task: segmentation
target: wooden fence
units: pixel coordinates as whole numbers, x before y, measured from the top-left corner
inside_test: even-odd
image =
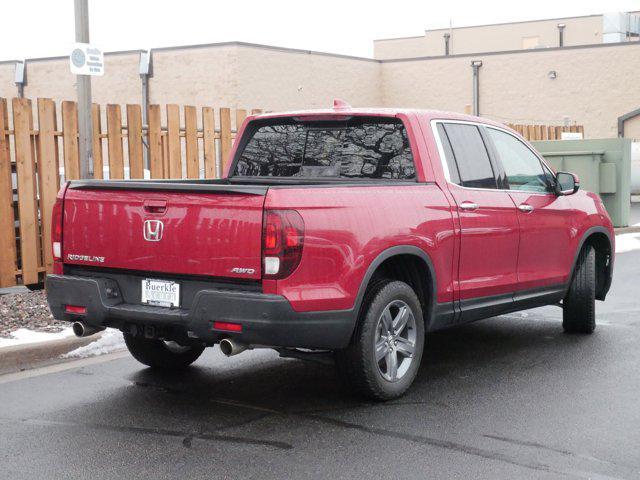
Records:
[[[539,140],[560,140],[562,132],[578,132],[584,134],[584,128],[582,125],[560,126],[538,125],[530,125],[508,124],[508,126],[522,135],[526,139],[530,141]]]
[[[0,97],[0,288],[18,284],[33,285],[43,281],[44,273],[51,271],[53,261],[50,243],[50,217],[62,176],[67,180],[79,178],[78,115],[76,102],[62,101],[60,107],[62,129],[58,128],[57,104],[49,99],[38,99],[34,107],[29,99],[13,98],[10,102]],[[141,105],[126,105],[124,115],[120,105],[108,105],[104,108],[93,104],[93,121],[94,177],[105,178],[104,171],[110,179],[145,178],[144,156],[147,148],[149,178],[215,178],[225,169],[236,131],[247,116],[247,110],[237,109],[234,115],[236,127],[232,129],[232,111],[228,108],[215,109],[208,107],[165,105],[166,126],[162,125],[162,106],[150,105],[148,113],[148,125],[143,125]],[[102,118],[106,118],[106,132],[102,127]],[[34,129],[34,117],[38,125]]]

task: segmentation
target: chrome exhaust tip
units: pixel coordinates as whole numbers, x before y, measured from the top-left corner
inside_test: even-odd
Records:
[[[224,355],[228,357],[239,354],[248,348],[248,345],[238,343],[233,340],[225,338],[225,339],[221,340],[219,344],[220,349]]]
[[[87,325],[82,322],[74,322],[72,326],[73,333],[78,337],[87,337],[99,332],[105,330],[105,327],[98,327]]]

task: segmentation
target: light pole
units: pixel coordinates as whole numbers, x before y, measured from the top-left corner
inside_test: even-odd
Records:
[[[77,95],[78,113],[80,168],[80,178],[93,178],[93,156],[92,133],[93,129],[91,108],[92,106],[91,83],[91,75],[77,75]],[[89,29],[88,0],[74,0],[75,24],[75,38],[77,43],[89,43]]]

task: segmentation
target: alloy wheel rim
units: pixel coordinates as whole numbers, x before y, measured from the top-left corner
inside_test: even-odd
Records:
[[[407,303],[401,300],[394,300],[385,307],[377,322],[374,354],[377,368],[384,379],[390,382],[395,382],[399,380],[406,374],[414,360],[415,354],[417,334],[415,317],[412,310]]]

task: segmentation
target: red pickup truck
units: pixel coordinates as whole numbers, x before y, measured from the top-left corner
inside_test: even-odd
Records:
[[[53,213],[54,274],[47,276],[47,295],[54,318],[73,321],[77,334],[84,335],[108,327],[121,329],[133,357],[154,368],[179,368],[193,363],[207,346],[217,345],[229,356],[248,348],[270,347],[289,357],[331,353],[339,370],[357,392],[374,399],[390,399],[403,394],[415,378],[423,354],[426,333],[501,314],[555,303],[563,308],[563,327],[566,332],[591,333],[595,327],[595,299],[604,300],[611,283],[614,255],[614,236],[611,222],[598,195],[579,190],[578,179],[570,173],[554,172],[534,149],[516,133],[487,119],[433,111],[390,109],[355,109],[338,102],[333,109],[253,116],[244,121],[224,179],[217,180],[125,181],[71,181],[62,188]]]

